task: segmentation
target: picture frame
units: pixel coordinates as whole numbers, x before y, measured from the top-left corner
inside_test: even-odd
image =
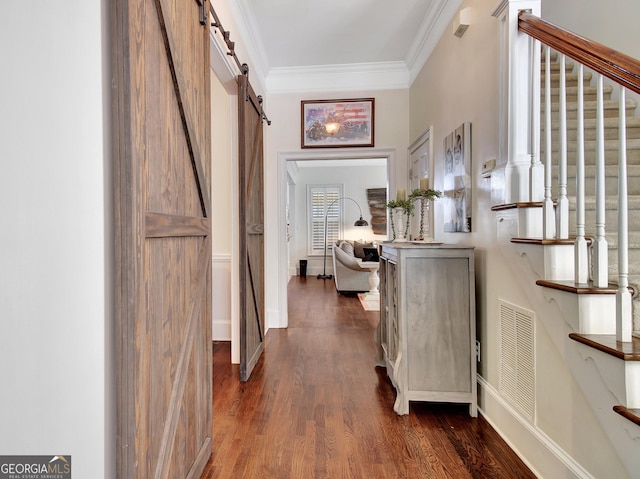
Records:
[[[443,206],[444,232],[463,232],[470,233],[472,229],[471,151],[471,123],[465,122],[443,139],[444,157]]]
[[[375,103],[375,98],[362,98],[358,99],[328,100],[301,100],[301,148],[335,148],[358,147],[373,147],[375,127],[374,121]]]

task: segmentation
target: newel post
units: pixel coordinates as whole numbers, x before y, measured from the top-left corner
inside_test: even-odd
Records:
[[[541,11],[540,0],[503,0],[492,14],[499,20],[500,35],[499,78],[499,143],[498,164],[505,166],[505,203],[542,201],[544,196],[544,174],[539,155],[540,103],[540,64],[539,43],[527,35],[518,31],[518,13],[523,10],[539,16]]]

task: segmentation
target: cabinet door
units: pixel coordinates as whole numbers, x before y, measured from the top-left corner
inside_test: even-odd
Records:
[[[387,261],[387,278],[388,304],[387,308],[388,312],[388,349],[387,354],[390,361],[394,362],[397,358],[399,343],[399,322],[398,318],[399,310],[399,296],[398,279],[397,275],[398,269],[397,264],[392,261]]]
[[[387,282],[387,262],[386,258],[380,257],[379,275],[380,281],[379,287],[380,295],[380,320],[378,328],[379,328],[379,341],[385,351],[388,351],[388,308],[387,293],[388,289]]]
[[[412,258],[404,264],[406,277],[406,291],[408,375],[408,389],[450,392],[471,392],[470,331],[469,309],[470,305],[469,280],[469,258]]]

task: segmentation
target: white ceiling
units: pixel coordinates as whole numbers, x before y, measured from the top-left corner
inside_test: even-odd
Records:
[[[355,0],[245,0],[249,9],[247,13],[254,16],[261,41],[268,57],[269,64],[271,68],[397,61],[404,61],[430,6],[435,0]]]
[[[338,72],[343,76],[357,72],[359,87],[376,88],[372,81],[384,82],[383,88],[408,87],[419,71],[463,0],[306,0],[238,0],[237,6],[260,57],[260,68],[266,74],[268,90],[296,90],[296,86],[288,82],[293,76],[308,89],[314,89],[314,83],[308,76],[323,75],[318,87],[326,87],[328,74]],[[345,88],[344,84],[334,84],[336,89]]]

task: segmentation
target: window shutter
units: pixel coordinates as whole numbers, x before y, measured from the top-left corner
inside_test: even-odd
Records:
[[[327,253],[329,253],[331,245],[342,236],[342,223],[341,219],[342,215],[341,196],[341,186],[330,185],[332,186],[309,186],[309,217],[310,221],[309,228],[309,255],[323,255],[325,246],[325,216],[326,214]]]

